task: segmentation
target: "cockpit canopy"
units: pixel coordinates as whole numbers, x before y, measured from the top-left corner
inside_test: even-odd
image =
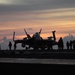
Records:
[[[41,40],[41,39],[40,35],[37,31],[32,37],[36,39],[37,40]]]

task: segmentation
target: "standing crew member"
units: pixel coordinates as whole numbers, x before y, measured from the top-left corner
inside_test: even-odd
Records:
[[[64,45],[62,37],[61,36],[58,42],[58,47],[59,49],[63,49]]]
[[[11,50],[12,45],[11,41],[9,41],[9,45],[7,46],[9,46],[9,50]]]
[[[69,48],[69,44],[68,40],[66,44],[67,48],[68,50]]]

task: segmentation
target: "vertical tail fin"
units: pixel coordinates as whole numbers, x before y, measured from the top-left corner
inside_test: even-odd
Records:
[[[13,34],[13,42],[15,38],[15,31]]]
[[[55,42],[56,40],[55,32],[57,31],[52,31],[53,36],[54,40]]]
[[[24,27],[25,34],[27,35],[27,33]]]
[[[41,34],[42,28],[41,28],[39,32],[39,34]]]
[[[31,36],[27,33],[25,29],[24,28],[25,33],[29,40],[31,37]]]

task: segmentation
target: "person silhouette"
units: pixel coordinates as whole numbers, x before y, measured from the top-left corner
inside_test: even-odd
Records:
[[[9,50],[11,50],[12,45],[11,41],[9,41],[9,45],[7,46],[9,46]]]
[[[72,41],[70,39],[70,49],[72,49]]]
[[[59,49],[63,49],[64,45],[62,37],[60,37],[60,39],[58,41],[58,47]]]
[[[69,48],[69,42],[67,40],[66,44],[68,50]]]

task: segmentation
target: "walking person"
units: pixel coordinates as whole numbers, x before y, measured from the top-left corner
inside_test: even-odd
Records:
[[[59,49],[63,49],[64,47],[64,45],[62,37],[60,37],[60,39],[58,41],[58,47]]]
[[[12,45],[11,41],[9,41],[9,45],[7,46],[9,46],[9,50],[11,50]]]

